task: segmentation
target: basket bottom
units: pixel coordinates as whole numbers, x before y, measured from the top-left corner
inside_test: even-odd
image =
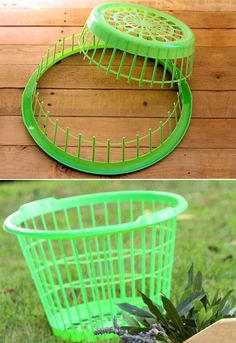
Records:
[[[107,334],[103,335],[95,336],[93,332],[97,329],[107,327],[113,327],[113,320],[114,316],[117,316],[120,324],[122,324],[122,319],[119,320],[119,316],[121,315],[121,312],[116,304],[126,302],[134,304],[138,306],[142,306],[142,302],[140,298],[128,298],[124,299],[115,299],[112,305],[110,301],[100,301],[100,308],[99,310],[97,302],[90,302],[87,307],[85,304],[63,309],[59,312],[53,317],[53,323],[57,322],[57,326],[52,326],[53,334],[65,340],[70,340],[74,342],[92,342],[100,340],[103,341],[108,341],[112,338],[115,342],[117,337],[117,342],[119,342],[119,337],[113,334]],[[79,307],[80,321],[78,318],[78,309]],[[90,316],[89,317],[88,308],[89,307]]]

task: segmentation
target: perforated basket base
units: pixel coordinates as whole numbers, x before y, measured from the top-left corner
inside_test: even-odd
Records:
[[[34,91],[37,83],[39,70],[37,69],[31,76],[25,88],[22,98],[22,113],[24,122],[31,136],[42,150],[57,161],[76,170],[93,174],[108,175],[113,175],[124,174],[137,171],[152,165],[159,161],[171,153],[180,142],[184,136],[188,128],[191,119],[192,105],[192,97],[190,88],[186,80],[183,80],[178,84],[180,92],[182,96],[182,112],[177,125],[173,131],[165,141],[159,146],[153,149],[144,155],[135,158],[114,162],[102,162],[94,160],[83,159],[68,153],[68,152],[54,144],[40,128],[34,115],[32,103],[33,103]],[[81,48],[73,46],[74,47],[63,51],[63,53],[57,54],[49,58],[47,65],[41,69],[43,69],[42,75],[57,62],[71,55],[81,52]],[[173,65],[169,64],[167,69],[171,73]],[[175,73],[179,73],[177,69]]]

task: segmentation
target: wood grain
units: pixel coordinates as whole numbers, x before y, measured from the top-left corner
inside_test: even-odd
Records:
[[[158,163],[146,169],[133,173],[121,176],[118,178],[137,179],[147,178],[154,179],[176,178],[180,179],[191,178],[208,178],[210,174],[211,178],[235,178],[236,153],[235,149],[191,149],[193,148],[183,149],[177,148],[174,152]],[[1,179],[13,179],[17,178],[24,179],[38,178],[42,179],[53,178],[59,179],[80,178],[101,178],[101,177],[75,171],[62,165],[49,157],[39,148],[35,146],[5,146],[0,148],[1,161],[0,176]]]
[[[15,44],[22,45],[26,44],[39,45],[48,45],[53,44],[64,36],[70,36],[74,33],[80,33],[82,29],[81,27],[66,27],[60,26],[54,27],[27,27],[21,26],[16,28],[14,27],[4,27],[0,27],[1,44],[4,45]],[[196,39],[196,46],[224,47],[225,46],[235,46],[236,34],[236,29],[193,29]]]
[[[81,117],[79,118],[73,117],[67,118],[60,118],[59,122],[64,129],[67,126],[72,129],[72,132],[82,133],[86,137],[90,139],[94,135],[101,140],[105,140],[109,138],[113,141],[120,141],[123,136],[129,139],[135,139],[136,133],[145,134],[149,127],[155,128],[159,125],[159,120],[155,118],[103,118],[102,120],[99,118],[93,118],[89,122],[89,126],[87,117]],[[196,148],[209,148],[213,149],[220,148],[236,148],[236,141],[235,137],[236,127],[236,119],[195,119],[193,118],[185,137],[180,144],[180,146],[185,148],[189,147]],[[19,116],[8,116],[10,117],[0,116],[0,127],[3,127],[4,129],[0,137],[0,145],[35,145],[35,144],[24,127],[22,120]],[[59,137],[58,144],[63,146],[64,142],[64,135]],[[73,142],[72,144],[77,146],[77,142]],[[109,128],[109,130],[104,130],[104,127]]]
[[[124,2],[134,3],[149,6],[156,7],[163,10],[173,9],[174,10],[209,11],[209,10],[216,11],[225,11],[236,10],[236,5],[234,0],[208,0],[207,2],[204,0],[193,1],[185,0],[180,0],[176,1],[172,0],[124,0]],[[4,0],[0,0],[0,6],[11,8],[12,6],[16,9],[21,8],[33,8],[37,9],[46,8],[66,8],[70,7],[77,8],[91,8],[107,1],[101,0],[79,0],[75,2],[74,0],[34,0],[29,1],[27,0],[13,0],[8,2]],[[108,0],[112,2],[116,2],[116,0]]]
[[[151,167],[136,173],[120,176],[125,178],[236,178],[236,81],[236,4],[234,0],[222,1],[213,0],[205,1],[171,0],[135,1],[167,11],[185,22],[193,28],[196,38],[196,51],[193,77],[190,83],[193,94],[193,117],[189,130],[181,143],[175,151],[162,161]],[[104,1],[100,0],[79,1],[46,1],[42,0],[29,2],[17,0],[5,6],[0,0],[0,68],[0,152],[1,156],[0,177],[4,179],[11,178],[98,178],[87,174],[78,172],[64,166],[50,158],[37,147],[25,128],[21,116],[21,98],[23,89],[30,75],[49,46],[63,37],[80,31],[92,7]],[[125,80],[114,82],[112,75],[105,76],[103,71],[98,72],[95,66],[88,66],[76,55],[65,60],[50,70],[42,79],[39,84],[41,96],[44,100],[45,106],[53,115],[60,113],[60,119],[75,129],[79,127],[88,137],[99,130],[101,138],[105,138],[110,134],[117,138],[124,135],[132,136],[154,125],[166,113],[173,102],[175,90],[160,90],[140,89],[134,84],[128,86]],[[97,153],[101,155],[105,152],[101,149]],[[133,147],[127,153],[133,154]],[[117,148],[113,154],[120,154]]]
[[[127,117],[132,116],[154,117],[159,113],[167,113],[168,107],[173,97],[173,91],[160,92],[160,96],[155,92],[151,92],[147,90],[140,91],[130,90],[93,90],[89,89],[81,90],[74,89],[70,90],[60,89],[40,89],[40,97],[44,100],[45,110],[50,110],[52,114],[56,113],[59,115],[97,117],[120,117],[125,113]],[[236,91],[193,91],[193,118],[236,118]],[[0,115],[10,116],[21,115],[21,103],[22,89],[0,89]],[[96,98],[96,107],[93,106],[93,102]]]
[[[110,74],[106,76],[104,72],[98,70],[96,66],[90,65],[81,66],[80,68],[74,66],[56,65],[48,71],[39,82],[39,88],[53,88],[58,89],[62,88],[87,89],[138,89],[140,88],[137,82],[132,82],[129,86],[125,79],[122,78],[114,83],[114,76]],[[213,64],[202,66],[195,66],[194,71],[194,77],[191,79],[190,84],[192,90],[236,90],[236,67],[231,67],[223,66],[216,69]],[[0,88],[24,88],[31,74],[37,66],[35,65],[6,65],[2,70],[0,76]],[[150,86],[143,84],[143,89],[150,89]],[[129,68],[125,66],[123,70],[128,72]]]
[[[68,26],[83,26],[88,17],[91,12],[92,8],[53,8],[50,12],[48,9],[44,8],[39,11],[36,11],[30,8],[21,8],[16,12],[14,7],[6,7],[1,10],[2,16],[0,23],[0,26],[57,26],[67,27]],[[230,11],[220,11],[222,12],[209,11],[205,12],[201,10],[201,11],[166,10],[167,13],[176,17],[184,22],[192,28],[236,28],[236,12]],[[154,5],[152,6],[158,9],[158,6]],[[51,15],[51,11],[53,11],[53,16]]]

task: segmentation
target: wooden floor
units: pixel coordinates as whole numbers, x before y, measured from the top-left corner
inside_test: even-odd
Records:
[[[180,145],[167,157],[157,164],[142,171],[122,176],[124,178],[236,178],[236,1],[189,1],[185,0],[173,1],[151,1],[136,1],[171,13],[182,20],[192,28],[196,36],[196,54],[193,77],[190,83],[193,95],[193,115],[189,130]],[[0,158],[0,179],[21,178],[25,179],[46,178],[98,178],[87,174],[78,172],[62,165],[49,157],[38,148],[25,129],[21,116],[21,96],[27,80],[40,61],[47,48],[64,36],[80,31],[93,6],[102,2],[98,0],[84,1],[13,1],[0,1]],[[48,108],[55,111],[67,102],[67,110],[71,117],[75,117],[75,109],[79,112],[86,134],[92,135],[94,129],[99,128],[104,133],[121,130],[135,132],[141,126],[152,121],[158,108],[165,105],[155,103],[153,92],[146,90],[131,89],[124,83],[117,87],[109,75],[98,83],[93,73],[88,74],[88,68],[78,65],[79,61],[74,56],[48,72],[40,86],[40,91]],[[72,77],[76,68],[78,77]]]

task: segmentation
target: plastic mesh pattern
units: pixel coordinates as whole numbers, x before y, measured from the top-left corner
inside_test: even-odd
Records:
[[[180,26],[169,18],[162,16],[159,12],[155,12],[142,9],[138,9],[130,7],[114,7],[103,11],[105,12],[102,13],[105,21],[110,25],[117,30],[124,33],[135,37],[139,39],[155,41],[160,42],[175,42],[179,40],[184,36],[184,32]]]

